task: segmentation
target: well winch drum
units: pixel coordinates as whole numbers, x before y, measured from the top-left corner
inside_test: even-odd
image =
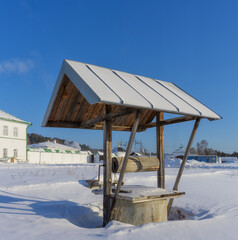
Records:
[[[157,171],[159,168],[160,163],[158,158],[156,157],[129,157],[127,165],[125,172],[140,172],[153,171]],[[121,171],[122,166],[124,158],[125,157],[113,157],[112,160],[112,172],[115,173],[120,173]]]

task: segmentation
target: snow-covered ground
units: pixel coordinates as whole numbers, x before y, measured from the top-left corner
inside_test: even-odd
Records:
[[[85,180],[97,176],[97,164],[49,166],[22,164],[0,164],[0,239],[8,240],[13,239],[41,239],[71,239],[115,239],[121,239],[125,240],[134,239],[190,239],[238,239],[238,233],[238,197],[238,163],[222,164],[207,164],[189,160],[180,183],[179,189],[186,192],[185,196],[174,200],[172,219],[174,219],[178,209],[186,218],[181,220],[173,220],[161,223],[151,223],[139,226],[134,226],[118,222],[110,222],[105,228],[101,228],[102,220],[102,196],[93,194],[89,188],[85,187]],[[128,173],[125,177],[125,184],[156,186],[156,173],[151,171],[146,173]],[[172,160],[166,162],[166,188],[171,190],[178,170],[179,160]]]

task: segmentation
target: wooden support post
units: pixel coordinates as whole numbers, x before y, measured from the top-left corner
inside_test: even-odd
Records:
[[[157,153],[157,157],[160,161],[160,166],[157,172],[157,184],[158,188],[165,188],[165,175],[164,156],[164,127],[160,125],[163,120],[163,112],[161,112],[157,114],[156,119],[156,131]]]
[[[109,217],[108,221],[112,220],[111,219],[111,215],[116,203],[116,201],[118,194],[119,194],[123,179],[129,157],[134,139],[139,123],[141,115],[141,111],[138,110],[136,113],[136,117],[134,122],[133,125],[131,133],[128,144],[126,151],[126,152],[123,163],[120,174],[119,179],[117,185],[117,189],[116,187],[114,198],[113,197],[111,208]]]
[[[103,139],[104,159],[104,169],[103,190],[103,218],[103,226],[105,226],[108,222],[111,206],[111,201],[110,197],[112,184],[112,178],[111,174],[112,170],[112,142],[112,120],[108,119],[104,121],[104,134]],[[105,114],[107,114],[111,112],[111,106],[107,105],[105,105]]]
[[[191,147],[197,130],[201,119],[199,118],[197,118],[192,131],[187,147],[185,153],[184,157],[182,162],[178,173],[176,179],[173,189],[173,190],[177,191],[178,189],[178,185],[182,175],[187,159],[189,152]],[[168,209],[168,214],[169,214],[173,201],[173,199],[171,199],[169,200]]]

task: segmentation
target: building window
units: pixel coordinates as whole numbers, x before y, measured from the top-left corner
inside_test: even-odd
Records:
[[[14,137],[18,137],[18,128],[16,127],[14,127],[14,129],[13,133]]]
[[[6,158],[8,157],[8,153],[6,148],[4,148],[3,151],[3,157]]]
[[[14,157],[17,158],[18,156],[18,150],[16,149],[14,149]]]
[[[3,126],[3,135],[7,136],[8,134],[8,126]]]

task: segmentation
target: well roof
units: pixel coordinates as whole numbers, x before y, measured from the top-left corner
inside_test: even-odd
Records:
[[[144,110],[142,119],[140,125],[150,123],[158,112],[164,112],[206,118],[213,120],[222,118],[213,111],[171,82],[167,82],[137,75],[74,61],[68,60],[64,60],[52,95],[43,121],[42,126],[61,127],[73,127],[74,123],[79,125],[81,123],[103,115],[103,104],[112,105],[112,111],[116,112],[123,109],[140,109]],[[126,116],[113,120],[113,124],[114,130],[123,130],[118,126],[124,126],[124,130],[129,130],[134,120],[134,116],[132,113],[131,117]],[[92,129],[102,129],[102,124],[85,127]]]

